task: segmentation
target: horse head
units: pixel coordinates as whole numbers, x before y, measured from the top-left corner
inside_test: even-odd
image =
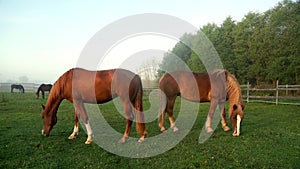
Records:
[[[42,111],[43,109],[42,116],[44,122],[43,124],[42,135],[47,136],[51,133],[50,132],[55,124],[57,123],[57,118],[56,113],[47,113],[47,110],[43,104],[42,107]]]
[[[234,104],[232,108],[232,111],[230,115],[230,120],[232,124],[233,130],[233,134],[231,135],[235,136],[239,136],[240,134],[241,123],[242,123],[244,117],[244,113],[243,111],[245,107],[246,106],[242,104],[238,105],[240,104]]]

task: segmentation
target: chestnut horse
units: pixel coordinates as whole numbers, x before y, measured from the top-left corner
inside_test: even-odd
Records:
[[[242,104],[242,100],[241,89],[239,84],[234,76],[227,71],[219,69],[210,73],[196,73],[181,71],[174,72],[166,74],[160,79],[159,84],[160,92],[163,92],[165,94],[160,93],[160,103],[162,103],[163,96],[166,95],[166,105],[161,104],[160,109],[159,126],[162,132],[165,131],[164,122],[164,115],[166,111],[169,115],[170,127],[175,131],[179,130],[175,125],[173,114],[173,109],[176,97],[179,96],[187,100],[195,102],[211,102],[210,107],[205,126],[207,132],[212,134],[211,122],[217,105],[219,105],[221,113],[222,121],[222,127],[224,131],[229,131],[230,129],[227,125],[226,120],[225,103],[228,98],[230,102],[229,114],[230,120],[232,124],[233,129],[233,136],[240,136],[240,124],[244,117],[243,111],[245,106]]]
[[[72,103],[73,103],[75,111],[74,115],[75,123],[73,132],[69,137],[69,139],[74,139],[77,134],[78,136],[78,118],[81,117],[86,127],[88,136],[85,144],[91,144],[93,135],[89,122],[84,104],[85,103],[101,104],[109,101],[119,96],[124,108],[126,119],[126,128],[123,136],[120,142],[124,143],[129,136],[130,131],[133,119],[133,108],[136,112],[136,126],[140,136],[139,142],[142,142],[147,134],[144,119],[142,97],[142,84],[139,76],[129,71],[122,69],[118,69],[98,71],[90,71],[79,68],[74,68],[64,73],[54,84],[49,95],[46,106],[43,106],[43,113],[42,113],[44,121],[42,133],[43,135],[48,136],[51,130],[57,121],[57,116],[56,116],[58,108],[62,100],[65,99]]]
[[[39,98],[39,93],[41,90],[42,96],[43,100],[44,98],[44,92],[47,91],[50,93],[50,91],[52,87],[52,85],[50,84],[41,84],[37,90],[36,94],[36,98]]]

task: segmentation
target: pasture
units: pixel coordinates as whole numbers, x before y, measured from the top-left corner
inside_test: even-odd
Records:
[[[258,103],[248,103],[245,110],[245,118],[242,124],[242,132],[240,137],[232,137],[231,132],[224,132],[219,124],[214,134],[207,141],[202,144],[197,142],[209,108],[209,103],[204,103],[200,104],[200,111],[192,129],[186,137],[175,147],[165,153],[153,157],[132,159],[115,155],[106,151],[94,143],[90,145],[85,145],[86,135],[80,127],[80,135],[74,140],[67,140],[73,129],[73,105],[67,101],[63,101],[58,111],[58,121],[48,138],[41,135],[42,124],[41,111],[41,104],[45,104],[46,100],[36,99],[34,93],[28,93],[22,94],[16,93],[0,92],[0,168],[298,168],[300,164],[300,111],[299,106],[279,105],[274,105]],[[102,111],[105,118],[110,119],[111,125],[118,131],[123,132],[125,127],[125,121],[123,117],[116,112],[113,101],[99,106]],[[150,137],[160,133],[157,121],[147,123],[147,130]],[[146,111],[149,106],[148,97],[144,96],[144,108]],[[133,128],[131,135],[137,137],[136,129]],[[177,98],[177,104],[181,99]],[[169,124],[167,118],[165,124]],[[175,106],[175,115],[177,110]]]

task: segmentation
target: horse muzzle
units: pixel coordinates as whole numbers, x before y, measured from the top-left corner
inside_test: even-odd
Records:
[[[44,131],[46,130],[42,129],[42,135],[45,136],[49,136],[49,131],[48,133]]]

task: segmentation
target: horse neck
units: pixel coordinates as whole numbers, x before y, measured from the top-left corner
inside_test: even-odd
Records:
[[[39,94],[39,93],[41,89],[41,87],[39,87],[36,93]]]
[[[242,95],[240,86],[236,80],[235,78],[234,80],[234,78],[230,76],[231,77],[227,77],[229,82],[227,82],[227,93],[230,104],[230,108],[231,107],[235,104],[240,105],[242,104]]]
[[[52,90],[54,91],[49,94],[49,97],[47,101],[45,110],[46,114],[46,115],[50,116],[51,115],[52,117],[53,113],[57,114],[56,113],[60,104],[64,98],[63,97],[58,90]]]

